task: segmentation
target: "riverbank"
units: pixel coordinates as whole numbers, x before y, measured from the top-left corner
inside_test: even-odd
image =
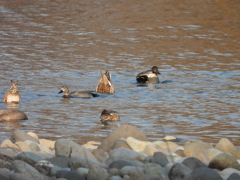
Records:
[[[181,146],[174,142],[169,142],[160,141],[150,142],[147,137],[142,131],[131,125],[122,125],[114,130],[101,142],[95,142],[91,141],[84,145],[80,145],[68,139],[59,139],[55,141],[39,138],[35,133],[31,132],[27,133],[18,129],[12,132],[12,135],[1,143],[0,150],[0,179],[7,180],[26,180],[31,179],[36,180],[65,179],[69,180],[80,179],[94,180],[92,179],[103,180],[107,179],[112,180],[145,180],[186,179],[194,180],[195,179],[216,179],[231,180],[240,179],[240,148],[233,145],[228,139],[224,138],[220,139],[216,146],[210,144],[196,139],[191,139],[187,141]]]

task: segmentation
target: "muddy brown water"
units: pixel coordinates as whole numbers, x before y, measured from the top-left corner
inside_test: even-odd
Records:
[[[197,138],[214,144],[218,142],[220,138],[225,137],[232,141],[236,146],[240,146],[240,104],[240,0],[212,0],[180,1],[176,0],[128,1],[105,0],[93,1],[65,0],[37,1],[19,0],[1,0],[0,5],[0,97],[2,98],[10,86],[10,80],[19,80],[18,87],[22,97],[22,101],[17,108],[26,113],[30,120],[14,122],[0,122],[0,140],[10,137],[12,131],[17,128],[27,131],[32,131],[38,134],[40,138],[52,139],[67,138],[81,144],[91,140],[101,141],[114,129],[122,124],[131,124],[141,129],[151,141],[160,140],[166,135],[174,135],[182,141],[191,138]],[[112,74],[112,80],[117,92],[108,95],[104,94],[97,98],[87,99],[77,98],[66,100],[58,94],[60,86],[67,85],[71,91],[78,90],[94,90],[100,78],[99,70],[109,70]],[[135,76],[140,72],[150,68],[156,64],[162,74],[160,77],[161,83],[140,86],[136,83]],[[118,111],[121,117],[120,122],[111,124],[107,126],[100,124],[99,118],[101,111],[106,108]],[[13,108],[2,102],[0,109]]]

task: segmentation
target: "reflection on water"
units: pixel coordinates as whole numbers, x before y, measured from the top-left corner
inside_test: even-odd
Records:
[[[36,132],[42,138],[56,139],[62,137],[72,139],[81,144],[90,140],[102,140],[111,131],[121,124],[130,123],[143,130],[151,140],[158,140],[166,135],[174,135],[181,139],[196,138],[209,142],[216,143],[222,137],[228,137],[235,145],[239,145],[239,67],[239,10],[238,2],[219,1],[206,3],[201,1],[185,2],[173,0],[162,2],[155,0],[147,3],[143,1],[134,2],[128,1],[97,1],[97,2],[65,0],[60,2],[28,1],[11,1],[3,0],[0,4],[1,25],[0,30],[0,77],[1,86],[0,97],[4,96],[9,87],[9,80],[19,80],[18,88],[22,97],[22,101],[17,108],[27,114],[29,120],[17,122],[13,125],[1,122],[0,131],[0,140],[8,138],[15,128]],[[78,90],[94,90],[100,78],[99,70],[109,70],[112,74],[113,85],[116,89],[115,94],[103,94],[99,97],[88,99],[79,98],[65,99],[58,95],[59,87],[66,85],[73,91]],[[162,75],[159,77],[162,83],[143,85],[137,84],[135,78],[138,73],[152,67],[157,64]],[[100,123],[99,117],[102,109],[112,109],[118,111],[121,117],[119,122],[105,126]],[[13,108],[6,104],[0,103],[0,109]]]

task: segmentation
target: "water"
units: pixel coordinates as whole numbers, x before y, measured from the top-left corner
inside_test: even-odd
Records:
[[[181,2],[176,0],[164,1],[154,0],[150,2],[140,1],[77,1],[73,0],[49,1],[11,1],[3,0],[0,4],[0,81],[1,85],[0,94],[2,98],[11,85],[10,80],[19,80],[18,86],[22,99],[18,109],[26,113],[30,120],[14,122],[0,122],[0,140],[10,137],[12,131],[17,128],[27,131],[32,131],[38,134],[40,138],[46,138],[54,140],[60,138],[67,138],[81,144],[91,140],[101,141],[114,129],[122,124],[131,124],[141,129],[151,141],[160,140],[166,135],[172,135],[182,140],[196,138],[215,144],[224,136],[233,142],[236,146],[240,146],[239,142],[240,118],[239,110],[240,92],[240,65],[240,38],[239,31],[240,5],[238,1],[207,1]],[[100,78],[100,70],[109,70],[112,74],[112,78],[116,93],[89,99],[76,98],[67,100],[63,99],[58,93],[60,87],[64,85],[69,87],[70,91],[79,90],[94,90]],[[136,82],[135,77],[139,72],[150,69],[153,65],[157,65],[162,74],[160,77],[161,83],[139,86]],[[106,108],[118,111],[121,117],[120,122],[105,126],[100,123],[99,118],[101,111]],[[9,108],[7,104],[0,103],[0,110]]]

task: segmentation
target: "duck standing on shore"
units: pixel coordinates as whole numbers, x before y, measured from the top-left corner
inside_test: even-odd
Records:
[[[63,97],[66,98],[74,98],[78,97],[85,98],[97,97],[99,95],[97,94],[96,94],[91,91],[77,91],[69,92],[69,90],[66,86],[62,86],[62,87],[59,93],[57,94],[64,93]]]
[[[110,122],[117,122],[119,120],[119,116],[118,112],[112,110],[108,110],[104,109],[101,113],[100,117],[100,121],[105,125],[109,124],[107,123]]]
[[[16,86],[18,83],[18,81],[14,82],[11,80],[12,85],[11,87],[5,95],[3,99],[3,102],[8,102],[6,103],[12,102],[17,103],[21,101],[21,97],[18,91],[18,88]]]
[[[159,80],[158,75],[161,74],[158,70],[158,67],[156,66],[154,66],[150,69],[152,70],[149,70],[139,73],[136,77],[137,82],[140,83],[159,83]]]
[[[100,69],[101,78],[97,86],[96,87],[96,92],[103,93],[114,93],[115,91],[114,87],[111,81],[111,73],[110,75],[109,71],[106,71],[104,74]]]

